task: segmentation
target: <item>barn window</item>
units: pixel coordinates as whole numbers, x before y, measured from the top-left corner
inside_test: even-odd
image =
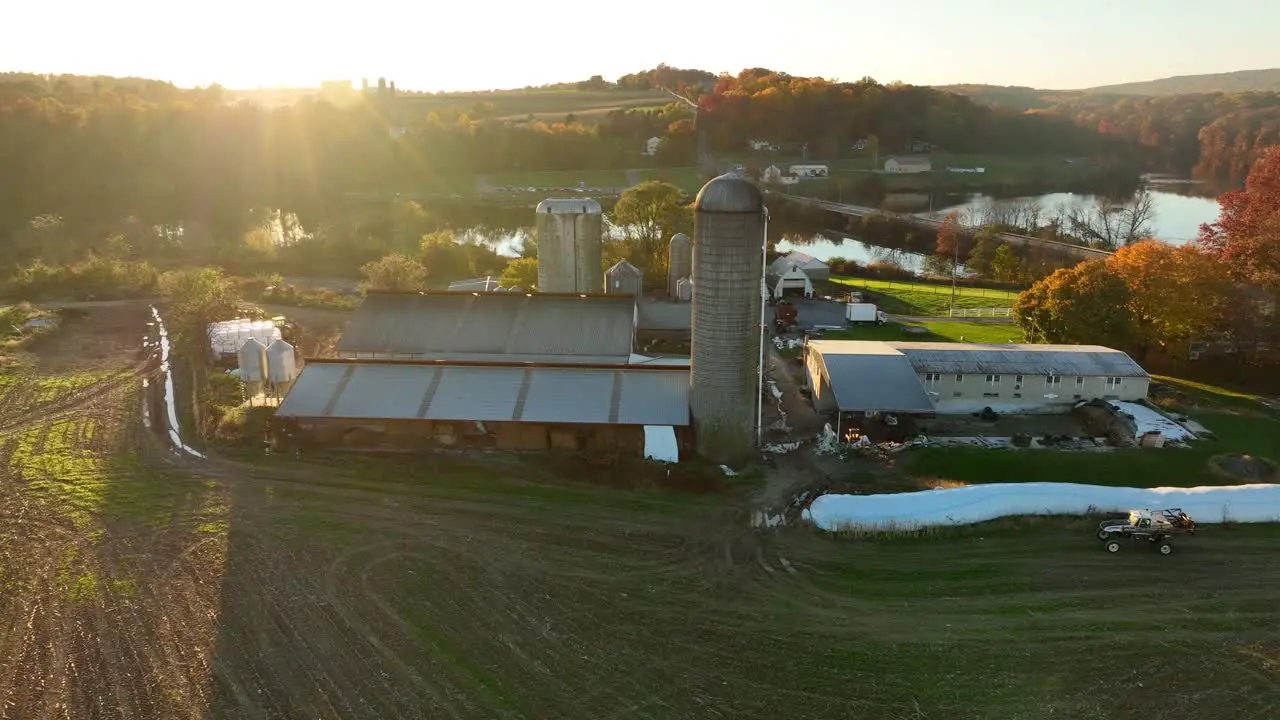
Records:
[[[1050,389],[1055,389],[1059,387],[1061,383],[1061,376],[1050,375],[1046,377],[1046,387]]]
[[[960,384],[963,382],[964,376],[963,374],[959,374],[955,375],[955,382],[956,384]]]
[[[940,381],[940,373],[926,373],[926,381],[929,387],[935,387]]]
[[[986,376],[986,383],[991,386],[994,387],[999,385],[1001,376],[997,374],[998,375],[992,375],[990,374]]]
[[[1117,390],[1122,386],[1122,377],[1108,377],[1106,380],[1106,387],[1108,391]]]

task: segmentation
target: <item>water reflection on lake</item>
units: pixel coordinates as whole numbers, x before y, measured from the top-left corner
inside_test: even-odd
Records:
[[[891,263],[913,272],[921,272],[925,258],[921,254],[871,245],[843,233],[827,232],[807,237],[799,237],[791,235],[777,243],[776,248],[780,253],[798,250],[820,260],[827,261],[834,257],[840,257],[866,265],[877,263]]]
[[[1197,194],[1198,188],[1170,183],[1156,183],[1147,187],[1155,202],[1155,215],[1152,225],[1153,235],[1158,239],[1176,244],[1180,244],[1196,240],[1201,223],[1211,223],[1217,220],[1219,207],[1216,199]],[[935,212],[940,217],[953,211],[981,213],[992,203],[1009,203],[1034,202],[1051,214],[1061,209],[1078,204],[1093,204],[1095,196],[1070,193],[1051,193],[1046,195],[1001,199],[997,199],[987,195],[975,194],[970,196],[963,202],[951,204]]]

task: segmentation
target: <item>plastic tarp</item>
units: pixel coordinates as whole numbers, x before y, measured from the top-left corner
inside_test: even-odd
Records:
[[[644,430],[645,439],[644,458],[662,462],[677,463],[679,458],[678,446],[673,426],[657,426],[645,425]]]
[[[1195,439],[1194,433],[1153,409],[1143,405],[1131,402],[1110,400],[1110,405],[1120,412],[1131,416],[1134,420],[1136,427],[1136,437],[1140,438],[1148,432],[1159,432],[1167,438],[1172,440]]]
[[[1007,516],[1024,515],[1081,515],[1091,512],[1126,511],[1137,508],[1181,508],[1200,523],[1239,522],[1280,522],[1280,484],[1253,484],[1233,486],[1169,487],[1145,489],[1065,483],[1009,483],[979,485],[894,494],[862,495],[829,494],[816,498],[804,515],[822,530],[910,530],[931,527],[972,524]]]

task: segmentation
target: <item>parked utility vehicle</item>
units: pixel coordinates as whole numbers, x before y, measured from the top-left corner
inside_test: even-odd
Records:
[[[878,309],[876,305],[869,303],[847,303],[845,316],[848,323],[868,323],[883,324],[887,322],[888,318],[886,313]]]
[[[1159,510],[1142,509],[1130,511],[1128,518],[1108,520],[1099,524],[1097,537],[1105,543],[1105,547],[1108,552],[1114,553],[1120,550],[1120,539],[1145,540],[1155,545],[1161,554],[1167,555],[1173,552],[1169,540],[1172,536],[1183,534],[1194,535],[1196,527],[1195,520],[1179,508],[1170,508]]]

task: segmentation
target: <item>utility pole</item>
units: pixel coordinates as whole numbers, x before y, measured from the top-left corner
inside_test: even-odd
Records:
[[[958,261],[958,256],[959,234],[957,233],[952,239],[954,253],[952,273],[952,292],[949,316],[954,317],[957,289]]]

